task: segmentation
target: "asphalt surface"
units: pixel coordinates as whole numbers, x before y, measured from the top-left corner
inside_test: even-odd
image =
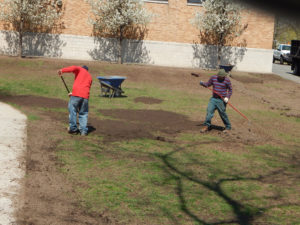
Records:
[[[296,82],[296,83],[300,83],[300,76],[294,75],[293,74],[292,70],[290,65],[284,64],[273,63],[272,70],[273,73],[280,76],[280,77]]]

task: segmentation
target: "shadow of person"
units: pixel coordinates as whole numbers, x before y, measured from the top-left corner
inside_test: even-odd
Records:
[[[88,130],[88,133],[91,133],[95,131],[97,129],[94,127],[89,125],[87,126]]]
[[[209,128],[209,130],[216,130],[221,131],[225,130],[225,127],[215,125],[211,125]],[[200,127],[206,126],[202,123],[195,125],[198,126],[202,126]]]
[[[214,130],[223,131],[225,128],[221,126],[213,125],[211,125],[210,128],[210,130]]]
[[[108,95],[100,95],[100,97],[109,98],[126,98],[129,96],[123,95],[116,95],[111,97]]]

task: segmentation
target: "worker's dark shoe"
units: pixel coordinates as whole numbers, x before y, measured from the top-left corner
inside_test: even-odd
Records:
[[[231,130],[231,128],[226,128],[221,132],[225,133],[229,133]]]
[[[87,133],[82,133],[79,135],[83,136],[87,136]]]
[[[77,135],[79,132],[78,128],[77,130],[70,130],[68,127],[68,133],[71,134]]]
[[[208,126],[204,126],[200,131],[200,133],[204,133],[208,131],[209,131],[209,127]]]

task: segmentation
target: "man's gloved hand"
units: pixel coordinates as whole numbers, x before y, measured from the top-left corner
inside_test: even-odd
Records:
[[[204,82],[202,81],[200,81],[200,85],[204,86]]]
[[[229,99],[226,97],[223,99],[225,103],[228,103]]]

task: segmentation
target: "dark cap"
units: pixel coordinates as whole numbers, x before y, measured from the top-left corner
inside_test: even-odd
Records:
[[[86,69],[88,72],[88,67],[85,65],[83,65],[82,68]]]
[[[226,72],[224,69],[220,69],[217,74],[217,75],[221,77],[225,77],[229,74],[227,73]]]

